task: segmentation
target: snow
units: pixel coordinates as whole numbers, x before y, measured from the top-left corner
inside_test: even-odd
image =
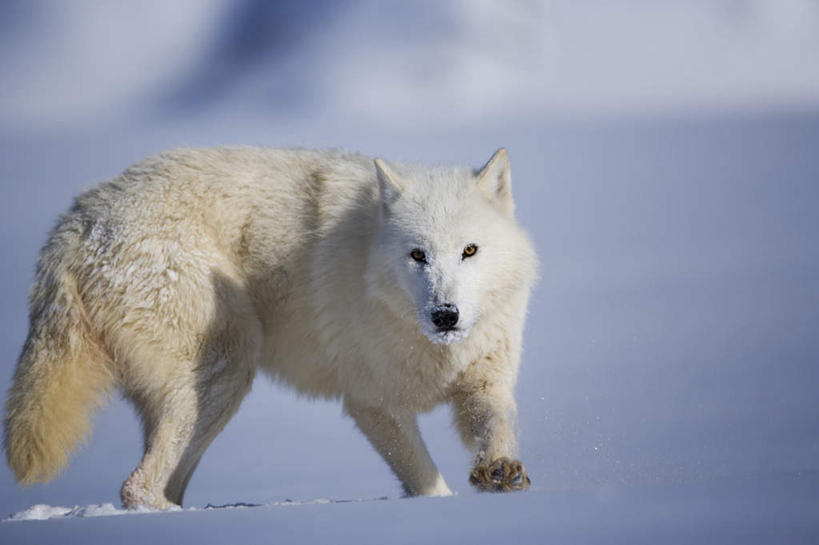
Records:
[[[204,510],[242,509],[264,507],[282,507],[308,505],[318,505],[334,503],[356,503],[387,500],[386,497],[372,499],[333,500],[324,498],[302,501],[286,500],[260,504],[242,502],[220,505],[213,505],[209,504],[202,508],[190,507],[184,509],[177,507],[162,511],[143,507],[128,509],[115,507],[112,503],[94,504],[83,506],[66,507],[37,504],[11,515],[1,522],[41,520],[64,518],[82,518],[127,515],[135,515],[151,513],[155,514],[186,511],[190,512]]]
[[[2,522],[32,520],[44,520],[56,518],[76,518],[106,516],[110,516],[126,514],[135,514],[149,512],[148,509],[130,511],[114,507],[110,502],[103,504],[94,504],[86,506],[63,507],[61,506],[51,506],[43,504],[38,504],[19,512],[13,514]]]
[[[6,521],[39,520],[43,520],[65,516],[70,516],[74,509],[66,507],[57,506],[53,507],[45,504],[37,504],[27,509],[11,515]]]
[[[712,533],[727,542],[762,542],[779,532],[797,543],[818,532],[819,458],[819,405],[816,398],[819,258],[812,240],[819,227],[813,204],[817,197],[819,116],[782,116],[748,119],[540,125],[431,131],[418,135],[353,128],[331,136],[305,127],[299,135],[248,123],[214,122],[168,128],[97,129],[77,134],[0,134],[0,176],[4,181],[0,266],[5,283],[0,344],[6,385],[26,332],[26,290],[37,251],[51,223],[75,193],[155,149],[184,143],[256,142],[274,145],[344,140],[346,147],[380,155],[479,164],[501,143],[510,149],[518,210],[542,256],[542,278],[532,300],[518,391],[521,451],[535,490],[521,495],[476,495],[467,482],[470,460],[442,408],[420,421],[429,448],[456,498],[401,500],[396,480],[336,403],[310,402],[260,378],[236,416],[208,450],[190,484],[183,512],[109,517],[66,517],[42,508],[40,513],[59,515],[45,522],[19,521],[0,524],[0,543],[95,543],[165,539],[258,542],[277,536],[279,542],[379,539],[385,532],[399,542],[473,539],[477,543],[512,537],[521,542],[588,542],[603,538],[624,542],[703,540]],[[0,469],[0,513],[5,517],[35,505],[118,505],[118,487],[138,462],[142,446],[139,427],[129,407],[117,399],[95,419],[95,434],[59,478],[47,485],[18,490],[5,464]],[[373,498],[387,495],[386,501],[291,506],[285,509],[267,504],[316,498]],[[239,502],[263,506],[243,509],[201,509]]]
[[[347,502],[329,501],[277,504],[242,508],[192,509],[168,513],[75,520],[58,519],[44,523],[0,522],[0,534],[10,543],[108,543],[135,544],[158,539],[191,543],[322,543],[353,544],[373,542],[406,543],[495,543],[501,541],[520,543],[625,543],[636,544],[717,542],[722,543],[813,543],[819,535],[815,521],[819,511],[816,501],[817,474],[807,480],[780,479],[764,484],[765,502],[756,501],[760,485],[728,481],[703,485],[645,487],[638,489],[612,487],[597,490],[547,491],[538,490],[512,495],[483,494],[464,497],[397,499]]]

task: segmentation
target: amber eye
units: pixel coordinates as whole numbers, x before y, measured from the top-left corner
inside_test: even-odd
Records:
[[[423,250],[417,249],[412,250],[411,254],[410,255],[415,261],[422,262],[426,262],[426,256]]]
[[[469,245],[465,247],[462,254],[462,258],[464,259],[472,256],[475,255],[478,249],[477,245],[473,244],[469,244]]]

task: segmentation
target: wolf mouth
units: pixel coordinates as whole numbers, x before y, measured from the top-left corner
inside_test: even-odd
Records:
[[[429,339],[436,344],[443,344],[447,345],[459,342],[466,338],[466,331],[461,328],[454,327],[450,328],[436,328],[433,335],[429,335]]]

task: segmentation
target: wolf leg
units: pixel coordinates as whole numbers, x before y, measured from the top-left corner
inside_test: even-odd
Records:
[[[516,406],[513,394],[514,380],[502,373],[494,374],[476,364],[462,376],[456,385],[453,398],[453,406],[456,424],[466,446],[476,453],[474,467],[469,481],[481,491],[507,491],[527,489],[531,482],[522,463],[517,458],[517,444],[515,434],[515,422]]]
[[[345,400],[345,410],[355,420],[356,424],[388,464],[401,482],[407,495],[416,495],[439,496],[451,495],[451,492],[431,458],[421,437],[415,414],[407,412],[390,412],[384,408],[368,406]]]
[[[145,438],[145,453],[139,465],[124,483],[120,494],[125,507],[145,506],[159,508],[181,505],[187,484],[204,451],[233,415],[252,385],[261,339],[261,327],[257,319],[247,311],[246,304],[232,305],[228,303],[243,300],[236,292],[229,297],[220,297],[220,309],[213,318],[211,330],[205,333],[194,358],[190,360],[164,356],[162,363],[153,362],[151,367],[165,370],[161,377],[143,375],[128,379],[127,395],[134,401],[142,419]]]
[[[208,362],[217,365],[224,365],[223,369],[202,370],[195,367],[184,373],[173,383],[157,392],[144,392],[136,396],[132,395],[143,421],[145,437],[145,453],[140,463],[123,485],[121,492],[122,503],[127,507],[145,506],[162,509],[181,504],[189,480],[204,451],[237,410],[242,399],[250,388],[253,376],[253,366],[246,360],[235,355],[226,357],[222,362]]]
[[[133,396],[143,421],[145,437],[145,453],[140,463],[123,485],[121,492],[122,503],[127,507],[145,506],[162,509],[181,504],[189,480],[203,453],[217,434],[221,431],[238,408],[242,399],[250,388],[253,376],[253,366],[238,356],[228,357],[222,363],[226,368],[203,371],[198,368],[191,369],[161,391],[143,393]]]

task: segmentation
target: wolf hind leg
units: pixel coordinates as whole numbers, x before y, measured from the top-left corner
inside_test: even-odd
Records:
[[[189,481],[200,459],[209,445],[236,412],[243,398],[250,388],[253,376],[253,367],[248,361],[234,355],[227,357],[224,364],[232,368],[206,372],[202,378],[202,372],[193,367],[162,391],[133,396],[143,422],[145,441],[145,452],[141,461],[123,485],[121,492],[122,504],[128,508],[143,506],[162,509],[181,504]]]
[[[189,481],[200,459],[209,445],[239,408],[240,403],[251,387],[261,341],[261,327],[257,319],[247,313],[234,313],[223,314],[223,319],[207,334],[196,358],[189,360],[167,357],[162,363],[154,362],[152,367],[163,366],[170,371],[161,379],[150,383],[137,381],[127,395],[133,400],[142,419],[145,442],[145,452],[141,461],[122,486],[121,497],[124,506],[130,508],[141,506],[163,509],[181,504]]]
[[[387,463],[401,482],[407,495],[444,496],[452,494],[429,454],[420,434],[415,414],[407,412],[391,412],[383,408],[364,405],[345,399],[345,411],[355,420],[356,424]]]

